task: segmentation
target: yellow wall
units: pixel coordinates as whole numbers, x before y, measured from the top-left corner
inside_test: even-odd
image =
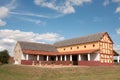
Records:
[[[68,52],[72,51],[87,50],[96,49],[100,49],[100,61],[103,63],[113,63],[113,44],[108,35],[109,34],[105,34],[102,39],[98,42],[87,43],[74,45],[63,47],[61,47],[56,49],[60,52]],[[84,47],[85,45],[86,47],[87,48]],[[95,45],[94,47],[92,46]],[[78,47],[80,48],[77,48]]]
[[[60,52],[66,52],[73,51],[86,50],[95,49],[99,49],[99,42],[94,42],[90,43],[80,44],[68,46],[59,48],[56,49]],[[85,45],[86,47],[87,48],[84,47]],[[92,46],[95,45],[94,47]],[[77,48],[78,47],[80,48]],[[71,48],[72,48],[72,49],[71,50]]]

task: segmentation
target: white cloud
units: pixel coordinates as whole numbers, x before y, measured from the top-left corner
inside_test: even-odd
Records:
[[[0,26],[5,26],[6,24],[6,22],[2,20],[2,19],[7,17],[9,13],[10,10],[15,8],[15,4],[14,6],[15,0],[11,0],[11,2],[5,6],[0,7]]]
[[[5,49],[5,48],[1,46],[0,47],[0,51],[6,50]]]
[[[111,0],[114,2],[119,3],[120,1],[120,0]]]
[[[1,7],[0,8],[0,26],[5,26],[6,24],[6,22],[2,20],[4,18],[8,16],[9,9],[3,6]]]
[[[113,39],[117,40],[116,41],[114,44],[114,50],[115,50],[120,53],[120,28],[116,29],[116,35],[114,35]]]
[[[9,10],[14,9],[16,8],[17,4],[16,5],[16,0],[12,0],[6,5],[5,5]]]
[[[116,31],[117,34],[120,35],[120,29],[119,27]]]
[[[61,11],[65,14],[71,13],[75,13],[75,11],[73,7],[71,6],[67,6],[66,8]]]
[[[15,15],[28,16],[36,17],[41,18],[48,18],[49,19],[54,18],[58,18],[64,15],[59,14],[61,15],[49,15],[49,16],[38,14],[27,12],[29,13],[23,12],[11,12],[13,11],[9,12],[10,14]]]
[[[109,5],[110,1],[108,0],[104,0],[103,5],[105,6]]]
[[[115,47],[113,49],[118,52],[119,52],[120,55],[120,44],[118,44],[113,46]]]
[[[8,8],[4,7],[0,7],[0,18],[5,18],[8,14],[9,11]]]
[[[118,20],[120,20],[120,17],[118,17]]]
[[[120,6],[118,6],[115,11],[115,13],[120,13]],[[120,4],[120,0],[112,0],[112,2],[119,4]]]
[[[60,35],[56,33],[47,33],[43,34],[37,34],[35,39],[38,40],[53,41],[57,41],[58,40],[65,39],[62,37],[60,37]]]
[[[84,4],[84,3],[88,3],[92,1],[93,0],[65,0],[64,2],[61,0],[62,1],[57,3],[57,1],[61,1],[59,0],[50,0],[49,2],[44,0],[34,0],[34,2],[36,5],[40,5],[40,6],[49,8],[57,11],[61,13],[66,14],[75,13],[75,9],[74,6],[80,6]]]
[[[120,55],[120,44],[116,44],[118,45],[114,45],[114,50],[118,52]]]
[[[120,51],[120,45],[115,45],[114,48],[114,50],[118,51],[119,49]]]
[[[47,23],[42,21],[38,19],[25,18],[21,18],[20,16],[20,19],[31,22],[37,24],[41,25],[45,25]]]
[[[120,13],[120,6],[118,7],[117,7],[115,12],[118,13]]]
[[[6,29],[4,30],[0,30],[0,41],[1,39],[0,44],[0,50],[6,49],[9,50],[11,56],[12,55],[14,54],[12,53],[14,48],[17,41],[27,41],[42,42],[43,43],[48,42],[52,42],[60,40],[63,40],[65,38],[56,33],[47,33],[41,34],[30,32],[25,32],[18,30],[12,30]]]
[[[2,26],[6,25],[6,22],[0,19],[0,26]]]
[[[19,12],[8,12],[11,14],[16,15],[29,16],[38,17],[45,18],[49,18],[49,16],[39,15],[40,14],[28,13],[23,12],[25,13]]]

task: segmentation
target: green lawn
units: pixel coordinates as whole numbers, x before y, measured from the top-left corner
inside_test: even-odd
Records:
[[[0,80],[120,80],[120,66],[108,67],[73,67],[57,68],[44,68],[40,67],[24,66],[20,66],[14,65],[8,64],[10,65],[0,65]]]

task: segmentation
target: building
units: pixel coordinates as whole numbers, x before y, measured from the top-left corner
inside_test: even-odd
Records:
[[[114,50],[113,49],[114,57],[114,64],[117,65],[115,64],[120,65],[120,54]]]
[[[106,32],[100,32],[102,33],[98,33],[85,36],[81,37],[75,38],[70,39],[57,42],[53,44],[45,44],[30,42],[18,41],[14,49],[14,56],[15,64],[33,65],[53,65],[51,64],[58,65],[77,65],[82,66],[80,65],[91,66],[99,66],[104,65],[106,66],[113,65],[113,55],[114,57],[113,48],[113,42],[108,33]]]

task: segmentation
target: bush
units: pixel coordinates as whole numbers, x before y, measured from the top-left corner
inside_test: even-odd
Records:
[[[3,65],[4,64],[8,63],[10,55],[9,57],[9,55],[7,50],[3,50],[5,51],[1,51],[0,54],[0,61]]]

